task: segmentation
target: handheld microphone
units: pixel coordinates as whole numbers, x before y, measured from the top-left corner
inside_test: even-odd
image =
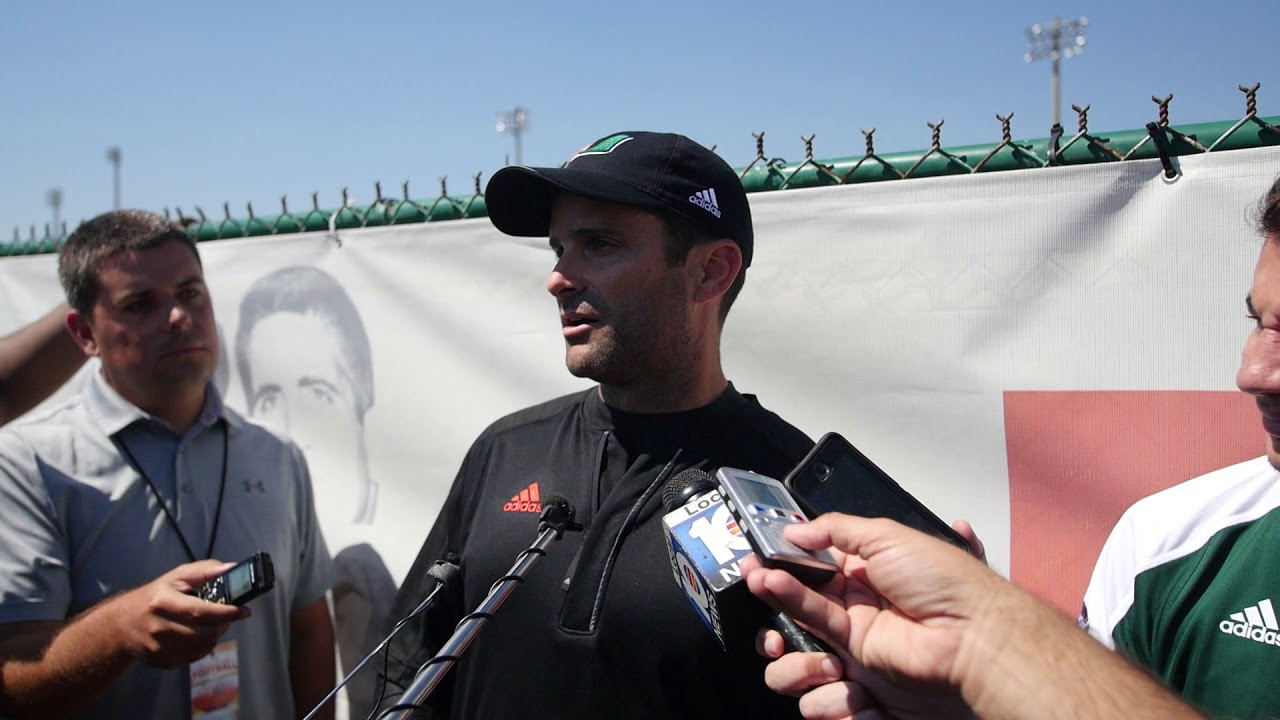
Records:
[[[753,551],[749,542],[721,497],[717,484],[707,472],[692,467],[679,473],[663,488],[662,497],[667,513],[662,519],[669,557],[676,581],[700,617],[725,649],[751,637],[760,625],[767,622],[782,634],[790,649],[809,652],[826,651],[813,636],[801,629],[791,618],[767,606],[753,597],[743,582],[739,562]]]

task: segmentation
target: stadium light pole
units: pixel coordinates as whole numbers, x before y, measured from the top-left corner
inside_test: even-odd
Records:
[[[60,210],[63,199],[63,193],[61,187],[54,187],[47,191],[46,196],[46,201],[52,210],[52,224],[50,233],[51,237],[60,235]]]
[[[498,114],[496,129],[500,134],[509,134],[514,138],[515,150],[515,165],[522,165],[522,135],[526,128],[529,114],[527,109],[517,106],[508,111],[503,111]]]
[[[121,196],[120,192],[121,176],[121,164],[122,156],[121,149],[117,146],[112,146],[106,152],[106,158],[113,166],[113,209],[118,211],[121,207]]]
[[[1060,60],[1082,54],[1086,40],[1084,34],[1089,23],[1086,16],[1064,22],[1055,17],[1050,23],[1032,25],[1026,28],[1028,48],[1024,58],[1027,63],[1048,58],[1052,61],[1052,117],[1054,126],[1060,126]]]

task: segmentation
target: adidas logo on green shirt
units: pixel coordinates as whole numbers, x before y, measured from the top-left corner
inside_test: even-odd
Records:
[[[1254,605],[1246,608],[1240,612],[1233,613],[1219,624],[1220,631],[1226,634],[1249,639],[1260,643],[1280,646],[1280,628],[1270,599],[1265,599]]]

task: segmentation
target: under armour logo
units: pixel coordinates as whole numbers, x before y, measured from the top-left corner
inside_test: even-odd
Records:
[[[261,480],[256,481],[256,483],[246,479],[242,481],[244,492],[249,493],[256,488],[258,492],[265,493],[265,486],[263,481]]]

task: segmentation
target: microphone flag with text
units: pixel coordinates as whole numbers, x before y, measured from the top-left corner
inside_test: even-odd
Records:
[[[717,638],[722,647],[726,647],[723,617],[725,605],[745,605],[746,587],[735,585],[741,578],[739,561],[751,553],[751,546],[705,471],[690,468],[679,473],[663,489],[663,502],[668,511],[663,518],[663,528],[670,561],[676,581],[702,620]]]

